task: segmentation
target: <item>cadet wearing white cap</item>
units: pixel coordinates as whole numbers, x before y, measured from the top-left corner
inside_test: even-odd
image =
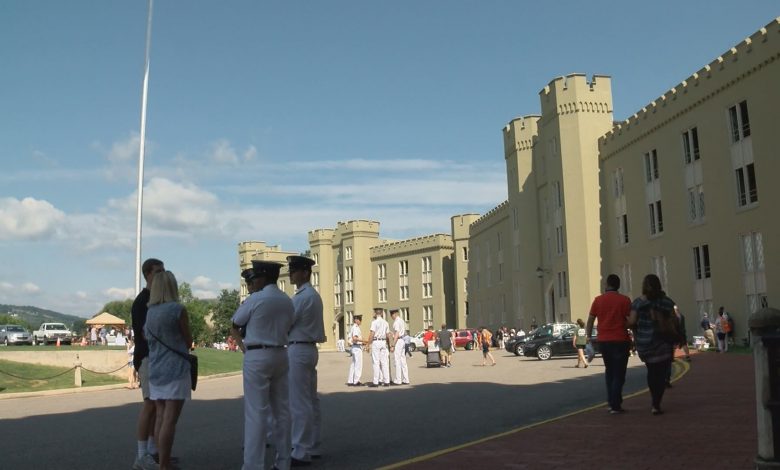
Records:
[[[294,318],[294,307],[289,297],[279,290],[276,284],[282,264],[264,261],[253,261],[253,273],[251,281],[255,290],[239,307],[232,318],[233,326],[231,333],[241,350],[245,353],[243,365],[244,411],[244,443],[243,470],[265,469],[265,454],[269,423],[274,422],[273,436],[276,449],[275,468],[284,469],[290,468],[290,420],[288,374],[289,365],[286,348],[288,341],[288,334]],[[242,327],[246,328],[245,339],[239,332]]]
[[[362,375],[362,369],[363,355],[362,344],[364,341],[362,337],[362,332],[360,326],[362,322],[362,315],[354,315],[353,318],[354,323],[351,327],[349,335],[351,342],[351,352],[352,356],[347,383],[348,386],[360,386],[364,385],[360,382]]]
[[[373,381],[368,387],[378,387],[380,384],[380,379],[384,381],[383,385],[388,387],[390,382],[389,367],[388,337],[390,331],[388,322],[383,317],[385,312],[380,308],[375,308],[375,319],[372,323],[370,328],[369,343],[371,350],[373,370]]]
[[[290,366],[289,372],[290,388],[290,409],[292,421],[292,466],[308,465],[312,459],[320,458],[321,430],[320,405],[317,390],[317,375],[318,353],[317,344],[325,341],[322,300],[319,294],[310,284],[311,272],[314,260],[301,256],[288,256],[288,261],[290,281],[298,287],[292,299],[295,310],[295,319],[289,334],[288,354]]]
[[[400,317],[398,308],[390,310],[393,321],[389,340],[393,346],[394,366],[395,377],[393,381],[393,385],[410,384],[409,374],[405,351],[405,343],[403,338],[406,333],[406,325],[403,319]]]

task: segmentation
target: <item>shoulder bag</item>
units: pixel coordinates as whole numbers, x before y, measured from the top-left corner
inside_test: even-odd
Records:
[[[191,388],[194,392],[196,390],[198,375],[198,357],[193,354],[186,354],[174,349],[170,347],[164,342],[155,335],[153,333],[149,332],[152,336],[164,346],[171,351],[175,353],[183,358],[189,362],[190,366]]]

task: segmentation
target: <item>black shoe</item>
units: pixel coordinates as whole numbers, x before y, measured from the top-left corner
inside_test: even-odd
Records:
[[[402,383],[398,383],[392,382],[388,385],[393,386],[400,386],[401,384]]]
[[[360,382],[358,382],[351,385],[358,387],[359,386],[363,386],[366,385]]]
[[[308,461],[300,460],[295,458],[291,458],[291,467],[297,467],[310,466],[312,462]]]
[[[366,386],[373,388],[379,387],[379,385],[378,384],[370,383]]]
[[[673,388],[672,384],[670,383],[672,382],[666,382],[666,388]]]
[[[385,387],[389,387],[390,385],[390,383],[384,383],[383,386]]]

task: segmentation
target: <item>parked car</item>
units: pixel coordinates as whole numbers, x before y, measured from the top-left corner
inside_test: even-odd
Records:
[[[474,329],[460,329],[455,331],[455,348],[463,348],[467,350],[473,350],[476,346],[476,339],[477,331]]]
[[[523,355],[523,346],[526,341],[530,336],[530,335],[509,336],[505,341],[505,351],[513,353],[517,356]]]
[[[425,329],[412,336],[411,344],[410,342],[409,349],[411,353],[417,350],[425,350],[425,346],[422,339],[425,332]]]
[[[569,323],[556,323],[543,325],[534,332],[523,345],[523,355],[529,357],[535,356],[541,360],[547,360],[554,356],[570,356],[577,355],[577,351],[572,342],[578,325]],[[598,343],[596,337],[595,327],[591,339],[591,343],[597,353],[599,352]]]
[[[19,325],[0,325],[0,341],[7,346],[14,344],[25,344],[32,345],[32,338],[30,333],[23,327]]]

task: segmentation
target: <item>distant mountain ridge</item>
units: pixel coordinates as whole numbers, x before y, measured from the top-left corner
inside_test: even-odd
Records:
[[[66,314],[32,306],[20,306],[0,304],[0,315],[7,315],[16,317],[26,322],[32,327],[36,327],[45,322],[57,322],[64,323],[70,327],[75,321],[83,321],[86,319],[74,315]]]

